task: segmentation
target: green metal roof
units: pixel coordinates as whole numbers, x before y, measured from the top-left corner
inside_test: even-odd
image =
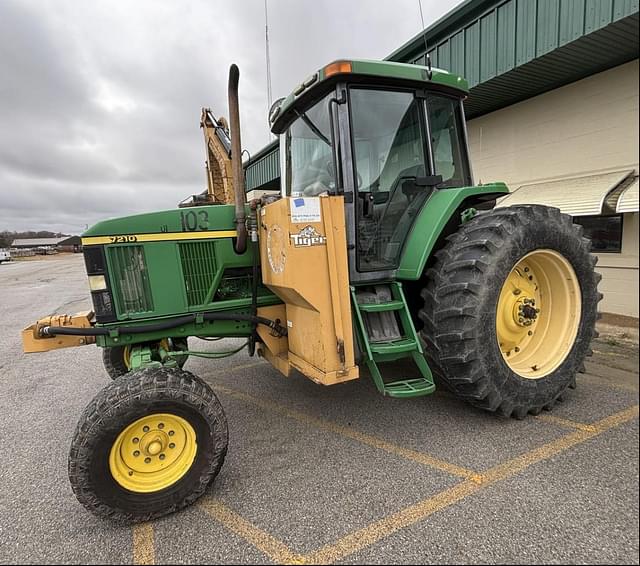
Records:
[[[467,0],[388,56],[388,60],[425,64],[425,36],[432,64],[467,78],[470,87],[469,98],[465,103],[467,118],[476,117],[623,63],[638,58],[638,22],[639,0]]]
[[[245,172],[245,182],[246,192],[258,188],[270,189],[269,184],[273,183],[279,179],[280,175],[278,140],[275,140],[262,149],[243,164]],[[274,188],[279,189],[279,186]]]
[[[610,68],[638,58],[640,0],[465,0],[461,4],[388,56],[386,60],[415,64],[422,68],[425,62],[425,36],[433,67],[450,71],[451,76],[465,76],[469,86],[469,96],[465,103],[465,113],[469,119],[485,114]],[[257,188],[276,181],[279,174],[279,149],[274,146],[268,153],[276,169],[265,175],[252,173],[253,162],[247,168],[247,189]]]

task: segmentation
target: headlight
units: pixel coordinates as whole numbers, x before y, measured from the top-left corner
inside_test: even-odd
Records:
[[[87,278],[89,278],[89,286],[91,291],[101,291],[107,289],[107,285],[106,280],[104,275],[91,275]]]

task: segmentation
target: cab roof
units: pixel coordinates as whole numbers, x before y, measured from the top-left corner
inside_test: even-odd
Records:
[[[393,84],[412,83],[422,83],[446,90],[453,91],[460,96],[466,96],[469,89],[468,83],[464,78],[441,69],[411,64],[386,61],[364,60],[349,59],[333,61],[308,77],[295,87],[292,94],[275,102],[269,113],[269,120],[273,133],[281,133],[290,121],[292,111],[295,107],[315,98],[320,93],[324,93],[329,84],[335,84],[339,79],[352,81],[371,82],[378,78],[383,83],[388,82]]]

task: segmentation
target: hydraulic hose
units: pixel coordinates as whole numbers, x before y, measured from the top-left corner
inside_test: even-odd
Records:
[[[253,315],[237,313],[223,313],[210,312],[201,314],[204,321],[231,321],[248,322],[264,325],[272,329],[277,336],[284,336],[288,333],[286,327],[281,326],[278,320],[274,321],[266,318]],[[148,332],[167,330],[191,323],[196,322],[199,316],[197,312],[148,325],[117,328],[118,334],[140,334]],[[116,329],[103,327],[97,328],[83,328],[45,326],[40,331],[40,337],[60,335],[85,336],[94,336],[109,335]]]

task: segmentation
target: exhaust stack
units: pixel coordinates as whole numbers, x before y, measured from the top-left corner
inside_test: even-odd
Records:
[[[235,218],[237,233],[237,237],[235,247],[235,251],[240,254],[245,252],[247,247],[247,234],[245,208],[245,193],[244,174],[242,164],[242,158],[238,93],[239,75],[239,69],[236,64],[232,64],[229,71],[228,92],[229,114],[230,122],[231,149],[233,182],[235,197]]]

